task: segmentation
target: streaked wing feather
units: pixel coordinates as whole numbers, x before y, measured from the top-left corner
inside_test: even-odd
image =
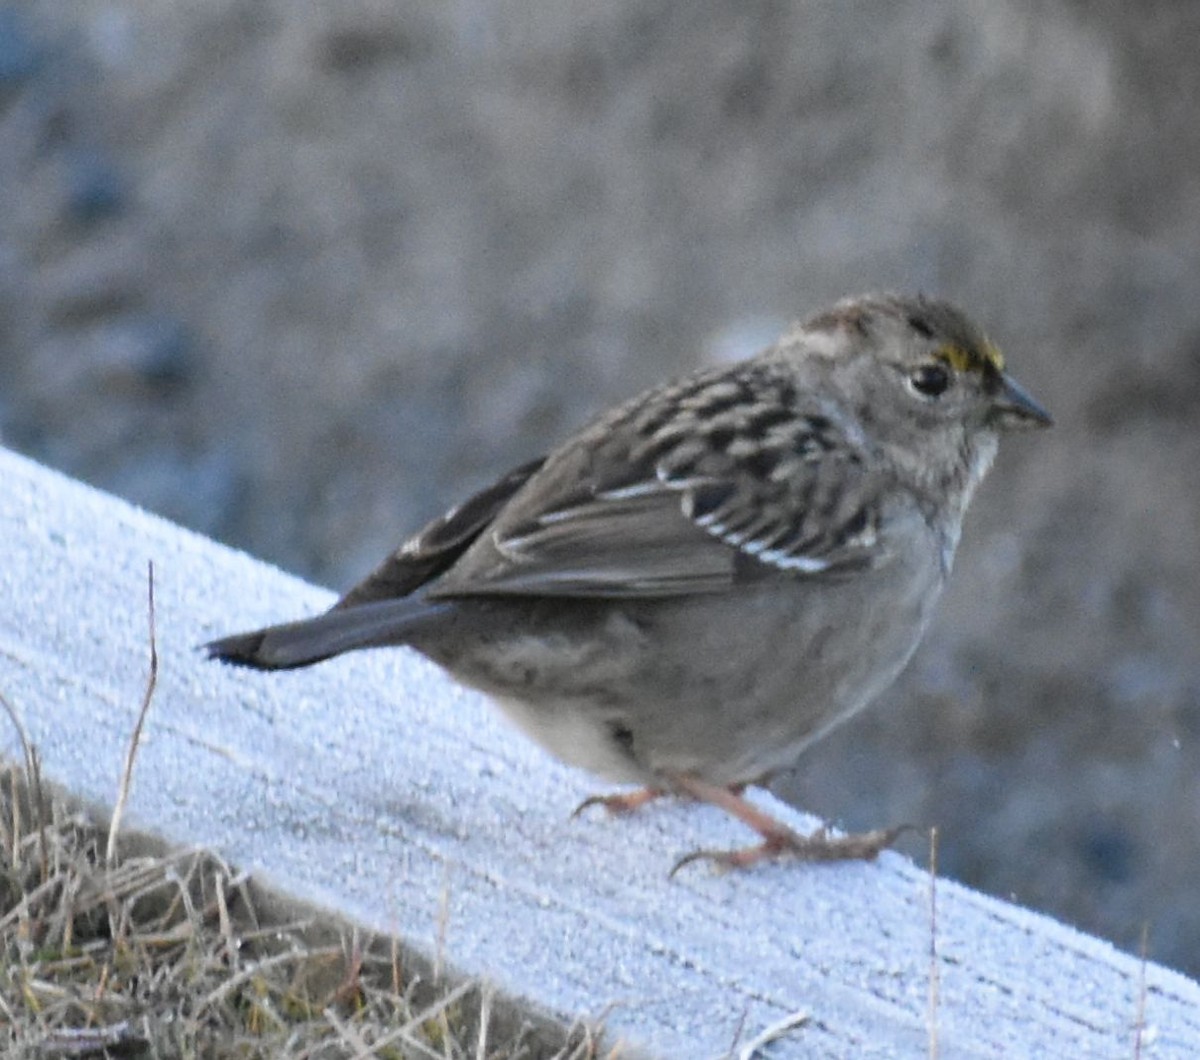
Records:
[[[867,473],[862,451],[830,412],[796,389],[786,369],[768,362],[714,371],[639,399],[557,452],[431,591],[430,596],[504,594],[597,597],[663,596],[726,590],[738,580],[781,571],[807,576],[864,566],[881,556],[877,534],[881,485]]]
[[[499,561],[479,584],[485,592],[596,597],[644,597],[717,591],[728,587],[734,577],[735,552],[682,517],[678,494],[661,490],[619,500],[597,500],[568,509],[549,512],[537,522],[513,534],[493,537],[488,551]],[[439,586],[435,595],[463,590],[456,577],[446,587]]]
[[[379,600],[404,597],[439,577],[456,562],[518,491],[546,463],[543,457],[518,467],[453,509],[431,522],[385,559],[379,567],[347,592],[334,606],[335,611]]]

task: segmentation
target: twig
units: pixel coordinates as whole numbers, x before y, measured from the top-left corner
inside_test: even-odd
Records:
[[[940,977],[937,945],[938,928],[937,919],[938,829],[934,825],[930,830],[930,848],[929,863],[930,885],[930,903],[929,924],[930,928],[928,1013],[929,1055],[930,1060],[938,1060],[940,1048],[939,1035]]]
[[[490,985],[480,983],[479,1025],[478,1036],[476,1050],[476,1060],[487,1060],[487,1046],[493,996],[493,990]]]
[[[1145,1031],[1146,983],[1148,944],[1148,923],[1143,923],[1139,951],[1140,960],[1139,973],[1139,983],[1135,1023],[1134,1060],[1141,1060],[1144,1031]]]
[[[158,657],[156,639],[153,560],[148,565],[148,614],[150,661],[148,677],[138,717],[129,743],[122,775],[108,833],[106,852],[106,864],[110,869],[115,865],[117,853],[117,840],[121,820],[131,786],[134,763],[143,727],[156,686],[158,670]]]
[[[377,1054],[367,1043],[353,1026],[339,1018],[333,1007],[328,1007],[323,1012],[324,1018],[328,1020],[344,1042],[354,1050],[353,1054],[354,1060],[369,1060]]]
[[[458,1002],[462,997],[478,987],[482,989],[482,985],[469,979],[413,1016],[402,1026],[392,1029],[379,1037],[372,1043],[371,1052],[358,1055],[369,1056],[376,1056],[396,1042],[402,1042],[411,1049],[434,1060],[443,1060],[443,1055],[435,1052],[426,1044],[413,1036],[413,1032],[419,1030],[422,1025],[439,1015],[444,1015],[445,1011]],[[343,1025],[336,1022],[329,1011],[324,1014],[341,1031]]]
[[[4,707],[16,731],[21,745],[27,772],[31,772],[31,744],[19,714],[16,709],[1,692],[0,695],[0,706]]]
[[[568,1042],[551,1060],[595,1060],[599,1056],[600,1040],[604,1023],[615,1010],[626,1003],[615,999],[606,1004],[597,1015],[576,1019],[568,1029]],[[621,1060],[625,1052],[625,1043],[619,1038],[606,1055],[605,1060]],[[584,1036],[573,1049],[570,1043],[578,1030]],[[721,1060],[728,1060],[732,1055],[732,1049]],[[745,1013],[739,1024],[738,1037],[745,1017]]]
[[[433,981],[440,984],[444,970],[444,961],[450,914],[451,888],[450,881],[450,866],[447,862],[444,867],[443,884],[440,894],[436,928],[436,938],[433,970]]]
[[[143,1051],[150,1042],[133,1028],[129,1020],[125,1020],[108,1026],[79,1029],[61,1029],[53,1031],[38,1043],[38,1054],[47,1058],[80,1058],[98,1056],[111,1057],[132,1055]]]
[[[764,1047],[782,1037],[790,1031],[803,1026],[811,1019],[810,1014],[804,1011],[799,1011],[789,1015],[767,1027],[742,1047],[738,1053],[738,1060],[754,1060],[755,1054]]]
[[[235,967],[238,959],[238,953],[239,947],[234,932],[226,898],[226,878],[222,870],[217,870],[213,875],[214,898],[217,911],[218,930],[224,942],[225,956],[230,967]]]
[[[196,1005],[193,1016],[197,1021],[210,1008],[258,975],[268,970],[288,963],[328,957],[340,957],[342,952],[339,947],[330,945],[305,951],[289,951],[269,957],[247,965],[241,971],[222,982]]]
[[[39,841],[39,851],[42,881],[49,879],[49,863],[45,813],[41,786],[40,759],[35,746],[31,742],[16,708],[0,692],[0,706],[4,707],[17,733],[22,749],[28,781],[27,788],[37,822]],[[14,820],[18,819],[20,803],[15,775],[12,784],[13,794]],[[15,864],[18,854],[16,844],[21,829],[14,823],[12,856]]]
[[[391,970],[391,987],[394,994],[400,997],[403,993],[401,978],[399,947],[398,933],[392,935],[390,946]]]
[[[472,990],[476,988],[479,984],[472,980],[468,980],[432,1003],[412,1017],[402,1026],[376,1040],[373,1047],[378,1051],[398,1040],[436,1055],[424,1045],[412,1037],[413,1033],[429,1020],[444,1012]]]
[[[358,927],[354,926],[351,931],[348,950],[343,956],[345,971],[341,982],[335,988],[324,1004],[327,1009],[340,1004],[352,1007],[357,999],[363,998],[363,987],[361,977],[363,962],[362,944]],[[345,948],[347,941],[344,937],[342,941]]]

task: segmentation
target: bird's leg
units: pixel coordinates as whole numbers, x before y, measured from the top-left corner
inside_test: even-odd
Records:
[[[628,793],[591,796],[582,801],[571,814],[572,820],[593,806],[601,806],[611,814],[620,816],[632,813],[649,803],[670,794],[666,788],[645,787]],[[740,796],[748,785],[738,784],[725,789],[734,796]]]
[[[632,813],[647,804],[665,795],[666,791],[662,789],[647,787],[632,792],[607,795],[596,795],[588,797],[577,806],[570,817],[574,819],[593,806],[600,806],[613,815],[626,815]]]
[[[693,777],[678,775],[670,779],[679,790],[695,799],[718,807],[744,823],[760,835],[764,841],[758,845],[726,851],[700,850],[684,856],[671,868],[671,877],[686,865],[696,861],[709,861],[720,867],[730,869],[744,868],[775,857],[788,856],[810,861],[872,860],[902,833],[912,827],[907,825],[832,838],[824,826],[806,836],[797,833],[763,812],[742,796],[741,791],[708,784]]]

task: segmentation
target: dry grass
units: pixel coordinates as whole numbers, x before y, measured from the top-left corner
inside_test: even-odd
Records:
[[[11,1058],[101,1057],[378,1058],[583,1058],[596,1055],[590,1033],[552,1033],[544,1023],[523,1025],[480,984],[467,982],[452,989],[425,976],[391,939],[365,939],[352,929],[279,918],[280,903],[257,893],[247,879],[210,852],[120,855],[110,869],[104,862],[105,831],[85,814],[39,791],[35,758],[32,783],[28,767],[0,766],[0,1055]]]
[[[565,1029],[547,1019],[532,1017],[479,982],[447,984],[438,970],[391,938],[366,937],[352,925],[339,924],[260,890],[211,851],[170,851],[150,837],[122,835],[120,825],[144,722],[155,692],[157,675],[153,566],[148,570],[149,674],[107,827],[42,786],[39,757],[14,706],[0,694],[0,706],[17,734],[25,760],[19,765],[0,762],[0,1055],[8,1060],[124,1057],[330,1060],[347,1057],[387,1060],[586,1060],[597,1056],[596,1033],[587,1026]]]

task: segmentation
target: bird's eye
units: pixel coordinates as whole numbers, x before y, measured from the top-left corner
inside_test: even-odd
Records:
[[[924,397],[935,398],[943,394],[950,385],[951,377],[948,368],[938,363],[921,365],[908,376],[911,387]]]

